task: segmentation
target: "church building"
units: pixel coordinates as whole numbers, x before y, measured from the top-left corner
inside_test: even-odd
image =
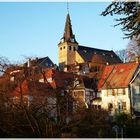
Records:
[[[73,34],[71,22],[70,16],[69,12],[66,17],[66,20],[64,32],[63,36],[60,41],[58,45],[59,53],[59,66],[60,70],[68,72],[70,71],[74,72],[79,71],[80,68],[84,66],[85,68],[85,66],[89,69],[87,70],[93,72],[98,70],[103,69],[104,66],[113,64],[122,63],[122,62],[120,59],[113,51],[94,48],[80,45],[79,44],[76,40],[75,35]],[[76,69],[77,67],[78,69],[78,70]]]

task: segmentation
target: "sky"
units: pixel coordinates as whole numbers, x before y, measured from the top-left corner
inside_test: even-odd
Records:
[[[65,23],[67,12],[67,2],[0,2],[0,46],[1,50],[0,52],[0,56],[6,57],[12,62],[17,63],[21,63],[28,57],[44,57],[48,56],[55,64],[58,64],[58,44],[60,40],[63,35]],[[112,50],[117,51],[115,50],[125,49],[128,43],[128,39],[123,39],[124,36],[121,30],[121,26],[117,27],[112,26],[117,23],[113,19],[117,17],[112,16],[108,16],[104,17],[100,15],[103,10],[111,3],[109,2],[69,2],[69,10],[72,26],[73,32],[77,41],[80,45],[84,45],[90,47],[102,49]]]

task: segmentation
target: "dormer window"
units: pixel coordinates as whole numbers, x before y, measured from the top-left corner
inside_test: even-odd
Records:
[[[87,51],[88,50],[84,50],[85,54]]]

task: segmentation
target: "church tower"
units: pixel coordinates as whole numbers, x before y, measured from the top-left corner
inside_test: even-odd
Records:
[[[69,13],[68,12],[66,19],[65,27],[63,37],[61,39],[59,45],[58,43],[59,53],[59,64],[60,70],[68,71],[67,70],[67,66],[75,63],[76,61],[76,51],[78,48],[78,43],[75,38],[75,35],[73,34],[71,22]]]

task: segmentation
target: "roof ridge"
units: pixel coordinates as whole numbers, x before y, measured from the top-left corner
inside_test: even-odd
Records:
[[[109,50],[101,49],[90,47],[85,46],[81,45],[77,45],[80,47],[88,48],[89,49],[93,49],[101,51],[113,52],[115,51]]]
[[[134,61],[135,62],[130,62],[122,63],[118,63],[110,65],[105,66],[107,67],[112,66],[121,65],[132,64],[132,63],[135,64],[139,65],[139,63],[137,63]]]

